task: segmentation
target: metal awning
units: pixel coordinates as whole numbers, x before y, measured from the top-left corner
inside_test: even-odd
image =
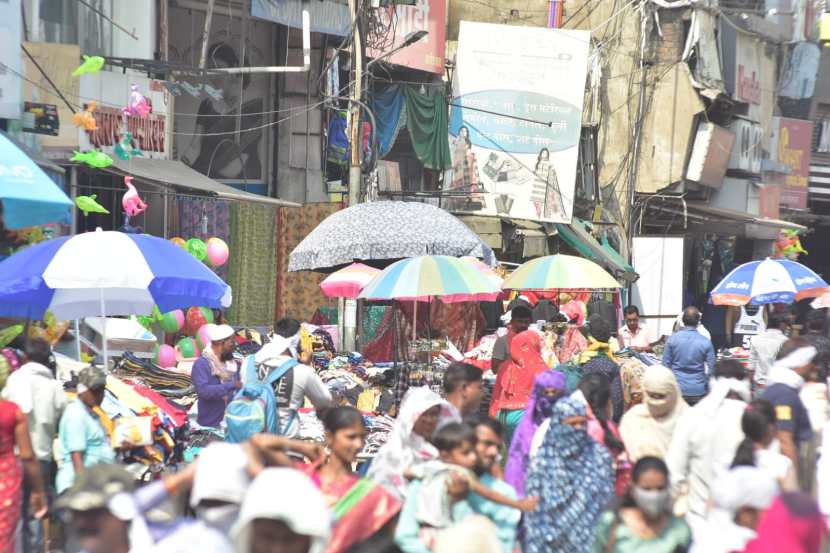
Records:
[[[686,202],[688,211],[704,215],[729,221],[739,222],[792,230],[803,231],[808,230],[806,226],[783,220],[756,216],[749,213],[713,207],[707,204],[699,202]]]
[[[628,283],[634,283],[639,277],[633,267],[625,261],[623,257],[608,244],[604,244],[598,241],[590,231],[589,223],[573,216],[571,224],[555,224],[560,238],[584,257],[598,263],[608,269],[615,277]]]
[[[105,170],[116,174],[132,176],[139,181],[166,187],[184,188],[222,199],[233,201],[245,201],[285,207],[302,207],[296,203],[242,191],[214,180],[196,171],[179,161],[170,160],[148,159],[135,157],[127,161],[114,158],[114,164]]]

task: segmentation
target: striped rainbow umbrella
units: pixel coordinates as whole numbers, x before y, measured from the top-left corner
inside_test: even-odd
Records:
[[[519,266],[505,281],[502,288],[506,290],[583,290],[616,289],[622,286],[606,271],[597,264],[589,260],[579,257],[559,254],[534,259]]]
[[[362,289],[368,284],[381,272],[380,270],[361,263],[354,263],[331,274],[321,282],[320,286],[323,292],[327,297],[346,298],[353,299],[357,297]]]
[[[436,296],[446,303],[468,301],[493,301],[500,296],[502,290],[470,264],[455,257],[436,255],[426,255],[401,260],[387,267],[369,284],[364,288],[359,297],[364,299],[377,300],[427,301]]]

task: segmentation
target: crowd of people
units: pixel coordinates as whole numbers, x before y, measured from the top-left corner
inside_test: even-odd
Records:
[[[619,330],[599,314],[586,318],[564,308],[551,315],[543,328],[531,328],[532,313],[526,305],[512,308],[507,332],[494,343],[491,367],[496,376],[491,399],[484,405],[486,381],[480,368],[462,361],[451,364],[444,374],[442,395],[427,387],[410,387],[399,404],[390,437],[371,460],[358,459],[368,433],[362,412],[336,403],[312,367],[298,339],[299,323],[290,319],[277,322],[269,343],[241,361],[234,357],[234,329],[225,325],[210,326],[210,344],[191,370],[198,397],[197,427],[221,427],[240,391],[255,383],[269,387],[271,431],[207,445],[195,461],[146,484],[118,463],[119,447],[99,417],[108,375],[94,365],[79,371],[71,401],[55,378],[49,343],[34,338],[26,343],[25,364],[12,373],[2,388],[0,421],[0,553],[60,550],[72,553],[184,552],[291,553],[399,552],[408,553],[679,553],[818,553],[828,537],[826,513],[830,514],[830,459],[819,455],[821,425],[826,422],[828,346],[824,311],[809,315],[803,335],[793,337],[791,318],[777,312],[769,316],[767,330],[751,339],[749,367],[729,358],[717,359],[711,341],[700,329],[700,313],[692,306],[682,312],[682,326],[665,341],[654,340],[634,306],[624,309],[624,324]],[[308,402],[325,429],[325,443],[297,440],[297,411]],[[632,373],[622,369],[622,352],[648,356],[653,362]],[[814,411],[810,398],[824,393],[824,422]]]

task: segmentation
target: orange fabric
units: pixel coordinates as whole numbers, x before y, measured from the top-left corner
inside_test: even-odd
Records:
[[[509,342],[511,359],[503,364],[499,370],[494,388],[490,411],[491,416],[496,416],[499,410],[504,409],[509,410],[524,409],[528,403],[536,375],[548,369],[541,354],[542,346],[542,336],[531,329],[518,334]]]

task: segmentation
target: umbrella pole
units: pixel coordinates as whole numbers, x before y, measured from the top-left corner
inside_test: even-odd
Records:
[[[103,355],[103,360],[104,370],[108,372],[108,347],[106,322],[104,292],[102,287],[99,291],[100,306],[101,310],[102,326]]]
[[[77,357],[78,361],[82,361],[82,350],[81,343],[80,328],[79,319],[76,318],[74,321],[74,327],[76,339],[76,345]]]
[[[413,303],[413,330],[412,337],[413,341],[417,340],[417,300],[414,300]]]

